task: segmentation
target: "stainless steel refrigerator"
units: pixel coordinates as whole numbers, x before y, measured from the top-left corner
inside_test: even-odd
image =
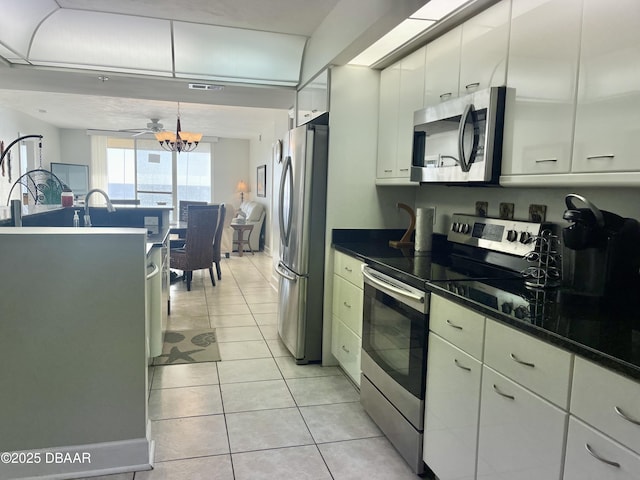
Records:
[[[307,124],[289,131],[283,143],[283,161],[279,192],[278,220],[280,233],[280,257],[276,270],[279,275],[279,299],[278,334],[299,365],[322,360],[322,339],[323,305],[327,167],[328,159],[328,125]]]

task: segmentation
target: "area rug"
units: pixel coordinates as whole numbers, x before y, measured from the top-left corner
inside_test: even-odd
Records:
[[[220,361],[220,355],[216,337],[215,329],[207,329],[205,330],[167,331],[165,334],[162,354],[154,359],[153,365],[167,365],[202,362],[213,362]]]

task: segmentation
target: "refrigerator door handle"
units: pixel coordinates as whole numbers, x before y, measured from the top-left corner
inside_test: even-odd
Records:
[[[291,229],[293,192],[292,165],[292,161],[290,156],[286,156],[283,168],[280,185],[279,200],[279,223],[281,240],[284,245],[288,246]],[[285,212],[284,204],[285,188],[288,188],[288,197],[287,212]],[[285,226],[285,213],[287,216]]]
[[[290,281],[297,281],[297,276],[289,271],[282,261],[280,261],[277,266],[276,268],[276,272],[281,276],[286,279]]]

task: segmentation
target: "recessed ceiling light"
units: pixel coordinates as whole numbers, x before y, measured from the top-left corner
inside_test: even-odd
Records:
[[[224,89],[223,85],[208,84],[200,83],[189,83],[189,89],[202,90],[216,91],[220,91]]]
[[[100,81],[105,82],[109,80],[109,77],[107,76],[101,75],[97,77]]]

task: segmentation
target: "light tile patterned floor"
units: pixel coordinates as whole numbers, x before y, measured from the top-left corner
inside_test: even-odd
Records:
[[[149,414],[152,421],[152,435],[156,445],[154,470],[99,478],[105,480],[368,480],[417,480],[415,476],[360,406],[358,393],[339,368],[316,365],[298,366],[277,337],[277,296],[269,284],[273,260],[265,254],[239,256],[234,255],[222,261],[222,279],[213,288],[206,271],[195,272],[191,292],[187,292],[185,284],[178,282],[171,286],[172,310],[168,328],[175,330],[208,327],[216,327],[222,360],[218,362],[152,367],[150,371],[151,388],[149,400]]]

